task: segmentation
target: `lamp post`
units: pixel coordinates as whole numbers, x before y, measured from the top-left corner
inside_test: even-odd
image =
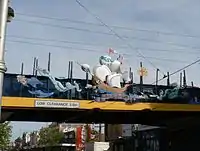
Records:
[[[4,78],[4,74],[6,71],[7,70],[4,59],[5,46],[5,42],[6,28],[7,22],[11,22],[11,21],[14,16],[14,11],[11,7],[7,6],[9,5],[9,0],[0,0],[0,122],[1,120],[1,115],[2,117],[1,113],[2,99],[3,83]]]

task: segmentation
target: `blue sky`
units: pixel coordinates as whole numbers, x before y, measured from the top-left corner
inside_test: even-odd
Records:
[[[132,67],[135,74],[134,80],[138,83],[139,79],[137,73],[139,62],[142,61],[144,65],[148,70],[148,75],[144,81],[151,84],[155,79],[155,68],[150,65],[147,60],[139,57],[138,51],[145,56],[154,64],[164,72],[172,72],[192,62],[198,58],[200,53],[200,21],[199,11],[200,1],[196,0],[170,0],[166,1],[162,0],[108,0],[87,0],[81,1],[89,10],[101,18],[106,24],[115,26],[126,27],[130,29],[118,28],[111,28],[121,36],[129,37],[124,40],[120,40],[115,36],[107,34],[111,33],[106,27],[79,23],[75,23],[69,20],[81,21],[98,24],[100,23],[83,9],[73,0],[47,0],[19,0],[12,0],[11,3],[16,12],[16,16],[14,20],[8,24],[6,43],[6,50],[5,59],[9,73],[19,73],[22,61],[25,63],[24,71],[26,75],[32,73],[32,67],[33,57],[38,57],[40,66],[46,69],[48,52],[52,52],[52,74],[58,77],[62,77],[67,76],[68,60],[77,61],[83,63],[87,63],[92,66],[98,62],[98,57],[106,52],[109,47],[110,47],[122,53],[131,54],[125,57],[124,65]],[[14,122],[14,137],[17,137],[24,129],[28,131],[39,128],[47,123],[18,123]],[[186,70],[188,78],[194,81],[194,84],[200,86],[199,72],[199,63]],[[75,77],[84,78],[84,74],[76,64],[74,70]],[[170,78],[174,82],[178,81],[179,73]],[[80,42],[91,45],[84,45],[72,44],[72,42]],[[41,16],[62,19],[49,19],[41,18]],[[95,51],[80,50],[80,48],[95,50]],[[133,48],[127,47],[128,42]],[[44,39],[43,41],[37,39],[39,38]],[[47,41],[47,39],[53,40],[55,41]],[[35,16],[40,17],[31,17],[30,15]],[[70,46],[75,49],[69,49]],[[83,29],[88,31],[81,31]]]

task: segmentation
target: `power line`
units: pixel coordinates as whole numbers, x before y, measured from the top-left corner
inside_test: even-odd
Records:
[[[199,62],[200,62],[200,59],[197,60],[181,68],[170,74],[168,75],[171,76],[182,71],[191,66]],[[164,77],[160,79],[157,81],[158,82],[163,80],[168,77]],[[153,84],[157,83],[156,82],[156,81],[153,83],[151,84]]]
[[[170,32],[162,31],[147,29],[143,29],[133,28],[121,26],[113,25],[109,25],[109,26],[117,29],[121,29],[125,30],[134,31],[147,32],[157,34],[168,35],[181,37],[194,38],[200,39],[200,36],[187,34],[178,33],[174,33]],[[103,25],[101,24],[90,22],[74,20],[69,18],[64,18],[50,17],[38,15],[29,14],[17,13],[16,14],[18,15],[30,17],[34,17],[37,18],[53,20],[60,21],[64,21],[78,24],[82,24],[96,26],[102,27]]]
[[[90,30],[91,29],[80,28],[69,26],[65,26],[52,24],[48,23],[44,23],[37,21],[32,21],[20,19],[15,19],[15,21],[23,22],[32,24],[36,24],[38,25],[52,27],[62,29],[68,30],[72,30],[84,32],[95,34],[107,35],[108,36],[116,36],[115,34],[106,32]],[[180,44],[173,42],[166,42],[158,40],[145,38],[141,37],[127,36],[124,35],[120,37],[123,37],[121,38],[128,39],[132,39],[140,41],[144,41],[154,43],[165,44],[181,47],[183,48],[196,49],[200,50],[200,48],[195,46],[192,46],[184,44]]]
[[[33,45],[40,46],[53,47],[65,49],[70,49],[78,51],[87,51],[99,53],[103,53],[103,51],[99,51],[95,49],[89,49],[81,48],[66,46],[62,46],[49,44],[39,43],[25,41],[15,40],[7,40],[7,42],[10,42],[19,43]],[[148,56],[146,58],[157,60],[165,61],[170,62],[185,63],[186,63],[186,61],[180,60],[176,60],[165,58],[160,58]],[[131,56],[136,56],[134,55],[128,54],[124,54],[124,55]],[[141,57],[142,59],[142,57],[137,55],[137,57]]]
[[[149,60],[141,53],[137,49],[133,49],[132,46],[133,45],[131,45],[122,37],[116,32],[105,23],[97,16],[94,14],[80,2],[81,1],[75,0],[78,5],[80,6],[87,12],[95,18],[111,32],[118,38],[124,42],[126,43],[129,48],[134,50],[135,51],[143,58],[150,64],[155,68],[158,69],[158,67],[153,64],[155,63],[153,63]],[[163,72],[161,73],[164,75],[165,75]]]
[[[50,42],[54,42],[65,43],[79,45],[97,46],[102,46],[108,47],[112,46],[107,44],[107,46],[106,46],[102,44],[98,44],[90,43],[82,42],[72,41],[64,40],[52,39],[40,38],[36,37],[38,38],[24,36],[12,35],[7,35],[7,37],[15,38],[24,39],[36,40]],[[175,53],[173,52],[184,53],[197,55],[195,54],[200,53],[200,51],[196,50],[195,52],[187,51],[184,50],[186,49],[177,49],[173,50],[167,49],[149,48],[141,47],[134,47],[134,49],[136,49],[148,51],[152,51],[167,52],[171,52]],[[128,47],[126,46],[117,46],[114,48],[119,48],[128,49]]]

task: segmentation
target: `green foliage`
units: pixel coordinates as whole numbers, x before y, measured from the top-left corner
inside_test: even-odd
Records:
[[[0,126],[0,150],[4,150],[8,149],[9,145],[10,145],[10,141],[12,134],[12,127],[9,122],[3,122],[5,123],[1,123]]]
[[[54,125],[50,125],[49,127],[45,127],[40,129],[39,134],[40,138],[38,144],[40,146],[44,146],[42,145],[48,146],[52,146],[57,144],[63,139],[64,135],[61,131],[60,133],[58,126]]]

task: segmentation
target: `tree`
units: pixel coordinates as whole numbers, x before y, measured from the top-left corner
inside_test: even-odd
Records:
[[[59,143],[62,139],[64,137],[64,133],[63,133],[59,131],[59,127],[56,125],[50,125],[49,127],[45,127],[40,129],[39,134],[39,140],[38,145],[41,146],[51,146],[59,144]]]
[[[10,141],[12,134],[12,125],[11,127],[10,122],[3,122],[5,123],[1,123],[0,126],[0,150],[4,150],[8,149],[10,145]]]

